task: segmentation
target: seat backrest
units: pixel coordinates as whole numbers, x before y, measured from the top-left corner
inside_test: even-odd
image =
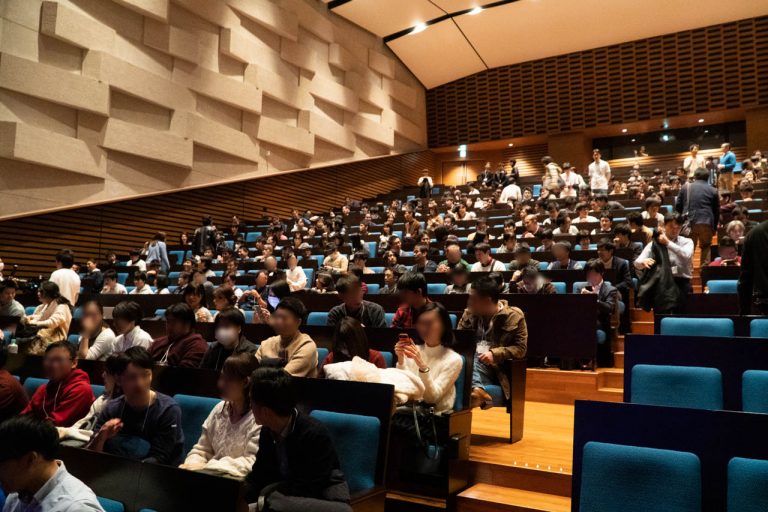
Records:
[[[624,512],[635,512],[655,510],[669,512],[688,512],[701,510],[702,491],[701,478],[701,463],[697,455],[687,452],[595,442],[588,442],[584,447],[583,453],[579,511],[597,511],[620,510]]]
[[[385,322],[387,326],[391,326],[394,319],[395,313],[385,313]]]
[[[709,280],[706,284],[710,294],[735,294],[737,291],[737,280]]]
[[[432,296],[433,295],[440,295],[444,294],[446,287],[447,289],[447,284],[443,283],[428,283],[427,287],[428,289],[428,295]]]
[[[98,501],[101,506],[105,512],[124,512],[125,508],[121,502],[97,496]]]
[[[368,284],[367,285],[367,293],[370,295],[374,295],[378,294],[380,289],[380,284],[370,283]]]
[[[753,337],[768,338],[768,319],[755,319],[750,322],[750,336]]]
[[[634,366],[631,370],[631,402],[639,404],[718,410],[723,408],[723,395],[722,376],[720,370],[713,368],[664,365],[641,365]]]
[[[453,329],[456,329],[458,321],[458,317],[456,314],[452,313],[450,313],[449,316],[452,326]]]
[[[728,318],[706,318],[666,317],[661,320],[660,330],[662,335],[687,336],[724,337],[730,337],[734,336],[734,325],[732,320]]]
[[[551,283],[555,289],[557,294],[566,294],[567,292],[566,283],[564,282],[553,282]]]
[[[735,457],[729,461],[728,468],[727,507],[728,512],[763,512],[768,510],[768,461]]]
[[[328,312],[310,312],[307,318],[307,326],[323,326],[327,325]]]
[[[199,439],[202,431],[202,425],[212,410],[221,400],[217,398],[202,397],[180,394],[178,394],[173,397],[181,409],[182,417],[182,430],[184,434],[184,452],[185,456]]]
[[[307,281],[305,288],[309,289],[309,288],[313,287],[315,270],[311,268],[305,268],[301,267],[306,277]]]
[[[126,282],[129,276],[129,274],[127,273],[117,273],[117,279],[118,283],[125,285]]]
[[[254,314],[254,310],[242,310],[243,313],[247,324],[249,324],[253,323]]]
[[[748,370],[743,373],[742,380],[742,410],[746,412],[763,413],[768,413],[768,371],[762,370]]]
[[[382,356],[383,357],[386,364],[387,368],[393,368],[395,365],[395,361],[394,356],[392,352],[384,351],[385,352],[381,352]]]
[[[25,307],[25,314],[28,315],[32,315],[34,312],[36,308],[36,306],[29,306]]]
[[[549,262],[543,261],[541,262],[539,262],[539,270],[547,270],[549,265]]]
[[[76,346],[79,345],[79,341],[80,337],[78,334],[71,334],[67,336],[67,341],[71,344]]]
[[[464,356],[460,354],[462,361],[462,365],[461,370],[457,379],[455,383],[455,388],[456,394],[453,409],[457,411],[463,409],[464,399],[465,376],[466,360]]]
[[[572,293],[577,294],[581,293],[581,290],[587,286],[589,284],[585,281],[577,281],[573,283],[572,289]]]
[[[38,378],[33,377],[29,377],[24,380],[23,387],[27,395],[27,396],[31,398],[39,387],[48,382],[48,379]]]
[[[96,384],[91,384],[91,386],[94,396],[98,398],[99,397],[103,395],[105,390],[105,386],[104,385]]]
[[[374,273],[378,274],[382,274],[384,271],[384,267],[382,266],[374,266],[370,267],[367,267],[374,271]]]
[[[329,350],[327,348],[319,347],[317,349],[318,365],[318,369],[321,369],[323,363],[325,359],[328,355],[329,354]]]
[[[328,430],[336,450],[342,470],[347,480],[350,492],[353,495],[372,488],[376,485],[375,481],[380,433],[381,428],[379,419],[375,417],[341,413],[319,410],[314,410],[309,415],[323,423]]]
[[[74,319],[78,319],[82,318],[82,308],[80,307],[75,307],[73,310],[72,314],[72,318]]]
[[[377,242],[375,241],[370,241],[367,243],[368,253],[370,258],[375,258],[376,256],[377,246]]]

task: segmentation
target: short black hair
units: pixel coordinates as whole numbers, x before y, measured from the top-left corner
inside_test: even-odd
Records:
[[[72,344],[67,341],[59,341],[51,343],[47,346],[45,350],[45,355],[52,351],[58,349],[62,348],[66,350],[69,354],[71,359],[77,359],[77,348]]]
[[[629,227],[626,223],[622,223],[617,225],[614,227],[614,235],[622,235],[629,236],[631,235],[631,231]]]
[[[364,251],[359,251],[355,252],[352,259],[353,261],[358,260],[360,260],[367,261],[368,257],[368,253]]]
[[[725,247],[736,248],[736,243],[734,239],[726,235],[723,236],[718,238],[718,247]]]
[[[601,239],[597,246],[598,249],[604,249],[613,252],[615,251],[615,245],[612,240],[611,240],[607,238],[602,238],[604,239]]]
[[[498,302],[500,295],[500,291],[497,282],[492,278],[488,276],[483,276],[474,280],[470,289],[479,295],[490,298],[494,302]]]
[[[117,272],[113,269],[108,269],[110,270],[106,270],[103,274],[103,280],[107,280],[107,279],[116,281],[118,276],[117,277]]]
[[[195,313],[189,305],[183,302],[171,304],[166,310],[165,313],[165,319],[171,318],[182,321],[184,323],[193,326],[196,324],[196,320]]]
[[[74,266],[74,253],[69,249],[61,249],[56,255],[56,261],[61,264],[63,268],[68,268]]]
[[[584,268],[585,272],[590,272],[590,271],[598,273],[603,276],[605,272],[605,266],[603,262],[599,259],[595,258],[590,260],[586,263]]]
[[[59,435],[57,429],[51,422],[37,418],[33,415],[22,415],[10,418],[0,424],[0,462],[19,458],[30,452],[37,452],[46,460],[50,461],[55,460],[59,445]]]
[[[361,288],[361,283],[357,276],[351,275],[346,275],[348,276],[343,276],[337,281],[336,286],[336,290],[339,294],[343,294],[355,288]]]
[[[234,325],[242,329],[245,325],[245,318],[243,312],[239,309],[235,307],[227,307],[218,312],[213,322],[214,330],[219,327],[219,324],[223,322]]]
[[[414,292],[414,293],[421,292],[422,296],[426,297],[428,293],[428,288],[426,279],[424,275],[417,272],[407,271],[400,276],[397,283],[398,290],[402,291],[404,290]]]
[[[612,221],[613,219],[613,217],[609,211],[603,211],[600,215],[600,219],[607,218]]]
[[[489,244],[483,242],[478,244],[474,246],[474,251],[479,251],[486,254],[491,252],[491,248]]]
[[[137,303],[133,301],[122,301],[115,306],[112,312],[112,318],[134,322],[137,326],[143,318],[143,312],[141,306]]]
[[[136,271],[133,276],[134,280],[134,281],[139,280],[143,282],[147,282],[147,273],[143,271]]]
[[[626,217],[628,223],[640,226],[642,226],[644,223],[642,216],[640,212],[633,211],[633,212],[628,213]]]
[[[293,412],[296,406],[297,401],[293,378],[285,370],[277,368],[262,367],[254,371],[251,376],[250,395],[251,403],[264,406],[281,416],[290,416]]]
[[[153,369],[154,365],[154,361],[149,351],[141,346],[137,345],[132,347],[131,347],[121,354],[121,358],[123,359],[122,366],[123,364],[122,371],[126,369],[129,364],[132,364],[143,369]]]
[[[683,223],[682,216],[677,212],[670,212],[665,215],[664,219],[664,223],[665,225],[672,222],[679,224],[677,225],[682,225]]]
[[[276,310],[283,309],[290,312],[304,323],[307,315],[307,310],[305,305],[298,299],[294,297],[286,297],[281,300],[277,305]]]
[[[18,289],[18,287],[16,283],[13,279],[6,279],[2,281],[0,281],[0,293],[7,289],[14,289],[14,290]]]
[[[545,228],[540,232],[539,237],[540,240],[551,239],[553,239],[554,235],[553,231],[549,228]]]

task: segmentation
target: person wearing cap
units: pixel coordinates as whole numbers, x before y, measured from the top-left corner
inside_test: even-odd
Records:
[[[529,265],[539,267],[539,262],[531,258],[531,251],[529,245],[525,243],[518,244],[513,253],[514,259],[509,265],[509,270],[515,272],[513,271],[521,270]]]
[[[564,162],[562,168],[563,171],[560,176],[563,183],[563,187],[561,193],[561,197],[577,197],[578,191],[582,188],[586,187],[583,177],[577,172],[575,167],[572,166],[570,162]]]

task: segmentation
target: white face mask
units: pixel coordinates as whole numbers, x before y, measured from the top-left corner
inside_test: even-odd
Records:
[[[234,347],[239,339],[239,335],[237,329],[233,328],[221,328],[221,327],[215,330],[215,336],[216,340],[226,348],[230,349]]]

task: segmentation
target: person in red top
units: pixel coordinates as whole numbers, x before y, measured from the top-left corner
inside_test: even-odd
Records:
[[[7,347],[0,347],[0,423],[11,417],[18,415],[28,404],[28,399],[18,379],[11,375],[5,368],[8,355]]]
[[[56,427],[69,427],[88,414],[91,405],[95,399],[88,375],[83,371],[77,368],[77,352],[75,346],[65,341],[51,343],[46,349],[43,362],[44,372],[49,381],[38,388],[20,414],[31,414],[39,419],[50,420]]]
[[[163,365],[195,368],[199,367],[208,346],[205,340],[193,330],[196,322],[194,311],[185,303],[175,303],[167,308],[165,314],[167,335],[154,340],[150,348],[150,353],[156,364]]]
[[[727,236],[723,236],[718,241],[718,258],[711,262],[709,266],[741,266],[741,255],[739,257],[736,243],[733,239]]]
[[[387,368],[385,360],[381,352],[369,348],[367,336],[365,330],[362,325],[357,319],[347,316],[342,318],[336,325],[334,334],[332,351],[326,357],[323,361],[322,365],[351,361],[355,357],[359,357],[380,368]]]
[[[414,328],[414,320],[417,312],[421,310],[430,301],[427,295],[427,283],[423,274],[414,272],[406,272],[398,279],[397,286],[400,298],[403,303],[396,312],[392,322],[392,327],[404,329]]]

